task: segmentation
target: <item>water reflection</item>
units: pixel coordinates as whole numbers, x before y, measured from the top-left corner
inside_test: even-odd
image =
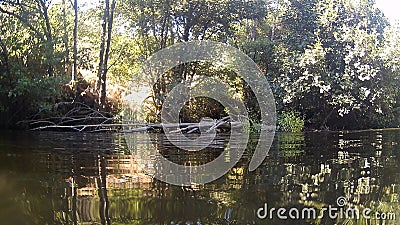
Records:
[[[278,134],[266,160],[258,169],[252,172],[248,172],[248,163],[254,146],[250,146],[239,163],[220,179],[206,185],[186,187],[173,186],[152,179],[151,174],[144,172],[126,146],[123,136],[118,134],[46,133],[1,133],[0,140],[0,221],[5,224],[220,224],[399,224],[400,210],[400,188],[399,149],[400,131],[369,131],[371,132],[335,133]],[[372,212],[387,213],[395,213],[397,219],[377,220],[373,218],[367,219],[362,217],[358,219],[340,218],[322,218],[298,220],[281,220],[277,217],[261,220],[257,218],[256,211],[266,203],[271,207],[299,208],[306,207],[321,209],[330,205],[337,206],[336,199],[341,196],[345,197],[347,203],[342,207],[353,207],[359,209],[371,208]],[[167,158],[185,165],[188,161],[199,164],[210,161],[225,151],[228,137],[220,135],[211,147],[202,152],[185,154],[168,143],[163,135],[153,134],[151,143],[142,141],[138,133],[136,144],[138,148],[144,148],[149,145],[155,146]],[[249,143],[256,143],[256,137],[252,137]]]

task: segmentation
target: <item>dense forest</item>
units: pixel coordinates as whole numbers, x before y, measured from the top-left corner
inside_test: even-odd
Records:
[[[390,24],[385,16],[375,5],[374,0],[183,0],[174,1],[164,0],[103,0],[85,5],[76,0],[0,0],[0,127],[11,128],[27,126],[23,121],[36,121],[46,118],[74,118],[83,122],[96,122],[83,120],[78,115],[95,118],[100,117],[117,118],[123,106],[122,100],[129,88],[129,81],[140,85],[146,77],[137,72],[141,64],[155,52],[176,43],[197,40],[213,40],[236,47],[249,56],[259,67],[270,83],[276,101],[279,129],[288,131],[306,129],[352,129],[394,127],[400,127],[400,91],[399,87],[400,67],[400,25]],[[179,66],[166,73],[152,89],[153,95],[149,97],[148,121],[159,122],[161,107],[166,94],[177,84],[183,81],[192,81],[199,74],[217,77],[225,81],[244,101],[252,121],[257,121],[260,117],[259,108],[251,88],[229,68],[219,68],[200,61]],[[225,114],[223,107],[215,100],[200,97],[191,100],[181,111],[182,120],[195,121],[202,117],[222,118]]]

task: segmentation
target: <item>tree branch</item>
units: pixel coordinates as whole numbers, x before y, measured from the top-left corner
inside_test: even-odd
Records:
[[[40,32],[28,21],[21,16],[13,12],[8,11],[0,7],[0,12],[4,14],[6,14],[16,18],[17,19],[24,25],[27,27],[37,35],[37,37],[43,41],[45,40],[44,35]]]

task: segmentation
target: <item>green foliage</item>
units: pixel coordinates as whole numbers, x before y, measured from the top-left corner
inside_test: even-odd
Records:
[[[216,101],[210,98],[202,97],[198,97],[192,99],[184,105],[180,113],[180,115],[181,121],[188,122],[199,122],[201,119],[206,117],[219,119],[228,115],[224,112],[224,107]],[[218,115],[218,118],[216,118],[216,115]]]
[[[64,100],[70,100],[67,94],[60,88],[61,84],[65,83],[65,79],[58,77],[29,78],[24,76],[18,79],[15,84],[15,87],[5,92],[1,92],[0,94],[5,101],[3,102],[1,111],[6,114],[10,114],[10,116],[5,123],[11,125],[24,118],[31,118],[40,113],[41,116],[51,116],[54,105],[59,101]]]
[[[266,14],[266,6],[265,2],[260,0],[248,2],[224,0],[225,1],[207,0],[185,1],[168,2],[130,0],[132,1],[125,1],[122,5],[122,11],[129,24],[131,29],[136,31],[135,36],[135,40],[138,44],[139,54],[138,59],[145,59],[158,50],[169,46],[177,42],[184,42],[194,40],[213,40],[223,42],[227,42],[231,37],[235,38],[236,30],[240,29],[240,24],[244,21],[252,21],[258,19],[262,19]],[[243,96],[244,89],[241,81],[237,82],[234,75],[230,72],[214,66],[205,65],[201,63],[191,63],[193,64],[182,65],[175,68],[162,76],[157,85],[153,88],[152,103],[153,103],[151,112],[156,115],[148,117],[158,121],[164,99],[168,92],[172,90],[173,86],[181,82],[188,84],[195,82],[196,77],[205,75],[208,76],[216,76],[224,80]],[[212,101],[201,99],[202,100],[192,101],[189,105],[190,110],[185,109],[183,115],[189,115],[193,118],[199,118],[201,114],[205,114],[199,104],[201,102],[205,104],[203,108],[212,113],[214,118],[218,118],[222,116],[224,112],[219,105]],[[132,80],[138,79],[138,76],[133,76]]]
[[[282,111],[278,117],[278,126],[280,130],[287,132],[300,132],[303,130],[304,126],[304,119],[300,114],[299,112],[293,111]]]
[[[1,126],[3,127],[14,126],[16,122],[30,118],[39,112],[48,112],[56,102],[63,100],[66,95],[61,88],[63,83],[67,83],[66,76],[59,76],[64,73],[63,59],[66,55],[61,43],[62,43],[61,34],[51,29],[58,27],[62,20],[56,19],[49,15],[49,5],[42,1],[25,1],[24,4],[16,4],[12,7],[6,4],[13,4],[6,1],[1,6],[0,41],[0,114],[2,115]],[[34,9],[39,7],[42,9],[40,13]]]
[[[197,40],[214,40],[230,44],[240,49],[256,62],[267,78],[274,93],[278,110],[283,111],[279,121],[283,130],[302,130],[305,120],[310,128],[350,129],[373,127],[399,127],[400,90],[398,86],[400,75],[399,26],[389,24],[372,0],[284,0],[268,1],[198,0],[184,1],[129,0],[117,2],[108,66],[108,84],[123,90],[128,86],[127,79],[140,86],[146,79],[137,69],[154,52],[178,42]],[[67,83],[71,76],[72,66],[74,11],[70,0],[51,3],[43,0],[28,0],[23,3],[9,0],[0,3],[0,113],[17,121],[49,108],[55,103],[64,99],[70,94],[61,91],[60,84]],[[244,101],[252,121],[256,124],[260,118],[259,106],[250,87],[230,69],[198,62],[178,66],[165,74],[153,88],[153,94],[148,99],[149,105],[148,118],[152,121],[159,121],[162,104],[167,94],[178,83],[194,83],[199,76],[214,76],[227,83],[237,99]],[[85,74],[98,71],[102,8],[102,4],[79,8],[78,35],[78,68]],[[189,121],[196,120],[204,116],[220,118],[226,113],[218,102],[205,98],[197,98],[188,103],[182,111],[182,117]],[[21,105],[30,108],[23,111]],[[90,82],[95,83],[95,74]],[[93,91],[95,87],[87,87]]]
[[[382,56],[390,55],[382,52],[386,48],[384,31],[388,24],[380,12],[375,9],[372,1],[358,1],[344,0],[339,2],[328,0],[315,2],[311,1],[304,5],[295,0],[290,0],[288,10],[284,11],[283,19],[295,16],[298,21],[305,21],[301,26],[290,20],[283,20],[284,27],[289,35],[284,38],[275,45],[273,51],[275,62],[269,64],[271,80],[276,81],[277,84],[274,89],[279,106],[295,108],[306,115],[306,119],[311,121],[310,125],[318,129],[328,127],[332,129],[354,128],[355,123],[357,128],[383,126],[372,118],[380,118],[389,121],[391,116],[391,110],[397,101],[398,91],[394,89],[396,84],[392,82],[397,79],[398,73],[388,72]],[[311,22],[305,22],[312,17],[316,19]],[[367,116],[371,120],[364,120]],[[387,124],[384,126],[394,126]]]

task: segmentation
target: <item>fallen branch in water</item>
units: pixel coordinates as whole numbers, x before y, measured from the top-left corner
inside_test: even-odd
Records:
[[[164,127],[170,129],[176,128],[177,129],[169,132],[172,133],[183,132],[189,130],[191,130],[186,133],[192,133],[195,131],[200,130],[200,128],[208,128],[205,132],[209,132],[218,128],[230,129],[233,126],[237,127],[243,124],[240,122],[231,122],[225,121],[228,119],[223,119],[219,120],[216,120],[212,122],[188,123],[179,123],[157,124],[131,123],[101,124],[93,124],[63,125],[58,125],[54,124],[36,127],[29,130],[71,130],[81,132],[88,131],[92,132],[107,131],[119,131],[125,133],[146,131],[160,129]]]
[[[89,128],[93,130],[103,129],[105,124],[109,124],[108,127],[115,127],[121,122],[116,119],[112,113],[99,110],[91,107],[83,103],[77,102],[62,102],[55,104],[49,112],[49,114],[54,116],[49,117],[45,117],[45,114],[42,109],[38,114],[35,115],[29,120],[20,121],[16,124],[27,129],[34,130],[63,130],[84,131],[88,131]]]
[[[220,119],[203,118],[199,123],[169,123],[159,124],[141,123],[133,121],[129,121],[114,117],[111,113],[101,111],[94,109],[87,105],[82,103],[66,102],[62,102],[55,105],[53,110],[57,110],[59,116],[55,116],[46,118],[34,118],[38,116],[36,115],[30,120],[22,121],[18,122],[28,128],[27,129],[36,131],[39,130],[74,131],[81,132],[102,132],[109,131],[129,133],[130,132],[138,132],[154,130],[163,132],[175,133],[182,132],[186,133],[203,132],[207,133],[219,129],[223,129],[227,130],[234,128],[242,127],[243,123],[236,121],[232,121],[232,118],[228,116]]]
[[[208,129],[204,131],[207,133],[217,129],[217,128],[230,129],[233,127],[237,128],[242,126],[244,125],[240,122],[229,122],[230,117],[226,117],[219,120],[214,120],[207,122],[201,121],[203,122],[197,123],[178,123],[156,124],[146,124],[145,126],[131,129],[126,129],[121,132],[123,132],[127,133],[131,132],[135,132],[146,131],[152,129],[161,129],[164,127],[170,129],[177,128],[174,130],[170,130],[169,133],[177,133],[182,132],[191,133],[202,130],[201,128],[206,128]],[[128,127],[133,125],[125,124],[124,125],[128,126]]]

